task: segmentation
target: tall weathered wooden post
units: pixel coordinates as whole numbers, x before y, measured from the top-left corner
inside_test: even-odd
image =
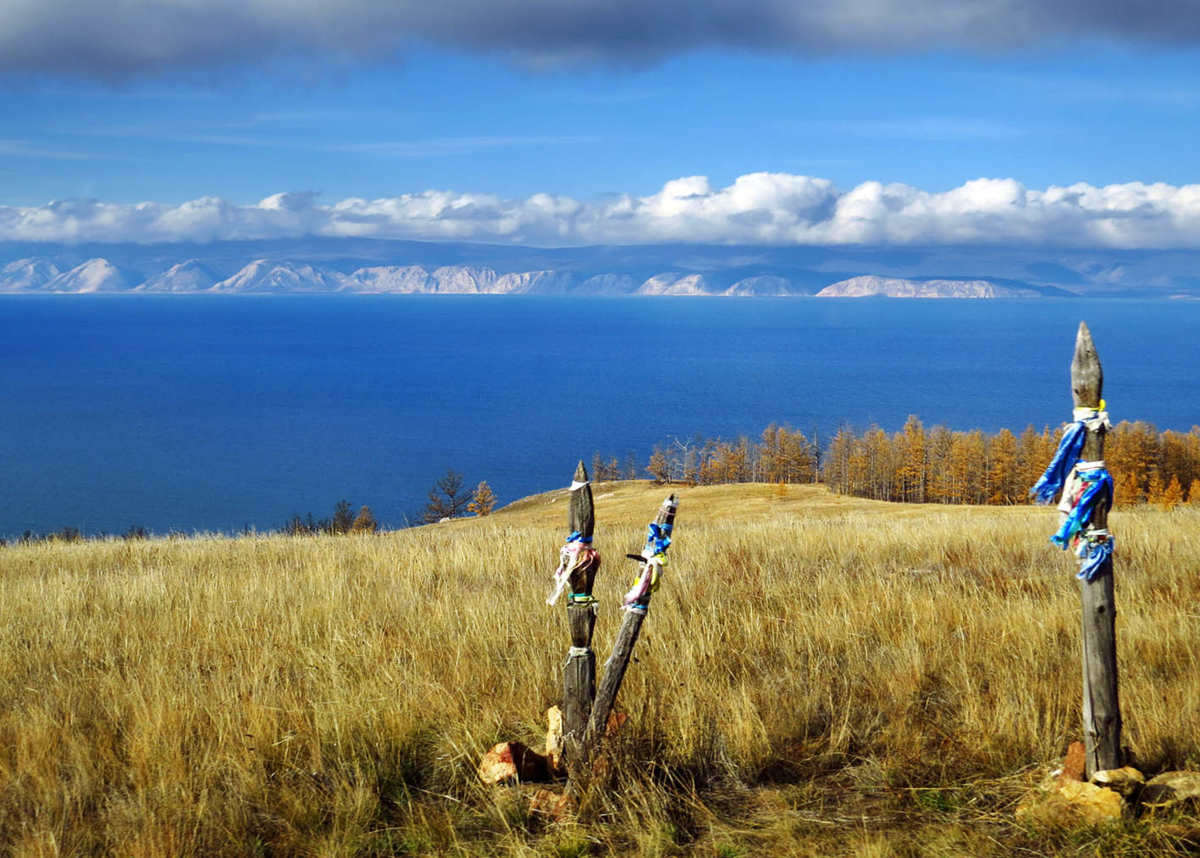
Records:
[[[665,553],[678,507],[676,496],[672,493],[662,504],[651,526],[647,545],[640,556],[642,564],[638,581],[630,595],[612,652],[606,664],[588,725],[586,742],[589,753],[593,752],[603,736],[643,622],[647,613],[652,593],[652,582],[665,561]]]
[[[1119,768],[1122,764],[1121,739],[1122,722],[1119,704],[1115,623],[1116,613],[1114,597],[1113,564],[1110,550],[1093,574],[1080,580],[1082,605],[1083,714],[1086,752],[1086,773],[1089,778],[1096,771]],[[1080,322],[1071,369],[1072,394],[1075,409],[1102,411],[1103,371],[1087,323]],[[1097,425],[1088,427],[1080,459],[1095,463],[1103,461],[1105,426],[1097,420]],[[1088,530],[1107,533],[1107,503],[1099,502],[1093,506]]]
[[[595,600],[592,594],[596,575],[600,565],[600,555],[591,547],[595,525],[594,503],[585,464],[579,461],[572,484],[568,508],[568,539],[563,548],[561,571],[567,590],[567,613],[571,642],[569,653],[563,669],[563,754],[569,773],[574,773],[586,758],[583,742],[595,694],[595,657],[591,647],[595,618]]]

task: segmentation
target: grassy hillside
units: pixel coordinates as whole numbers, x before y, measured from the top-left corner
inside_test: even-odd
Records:
[[[495,798],[473,778],[479,754],[502,738],[540,744],[546,706],[557,702],[567,641],[563,609],[544,605],[564,531],[566,491],[529,498],[491,516],[370,537],[238,537],[20,545],[0,549],[0,849],[15,855],[677,855],[863,855],[1164,854],[1187,851],[1200,820],[1183,812],[1076,834],[1023,828],[1011,821],[1014,803],[1079,733],[1078,590],[1071,558],[1046,543],[1056,515],[1047,509],[906,507],[832,496],[820,488],[742,485],[685,488],[665,584],[654,602],[618,705],[629,713],[619,764],[620,792],[590,807],[579,822],[546,824]],[[1126,741],[1144,769],[1200,766],[1200,510],[1116,513],[1118,625]],[[621,555],[638,549],[664,488],[625,483],[596,485],[601,608],[595,645],[602,664],[620,619],[616,603],[635,570]]]

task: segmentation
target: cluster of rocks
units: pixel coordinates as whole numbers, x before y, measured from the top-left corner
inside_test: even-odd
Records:
[[[1168,771],[1147,779],[1142,772],[1131,766],[1095,772],[1090,779],[1085,779],[1086,758],[1084,743],[1076,742],[1070,746],[1061,767],[1053,771],[1021,801],[1016,810],[1017,820],[1066,827],[1097,825],[1146,812],[1152,812],[1189,802],[1200,803],[1200,771]],[[559,786],[543,786],[567,777],[563,757],[562,713],[557,706],[547,711],[548,726],[545,749],[535,750],[518,741],[501,742],[485,753],[476,770],[481,781],[497,789],[497,803],[526,802],[530,813],[558,820],[565,818],[574,807],[572,796]],[[625,718],[614,713],[607,728],[610,734],[617,732]],[[602,766],[608,761],[596,760]]]
[[[547,712],[548,726],[544,751],[534,751],[522,742],[501,742],[485,753],[477,769],[477,774],[485,784],[494,785],[512,782],[543,782],[565,774],[562,763],[562,713],[558,706],[553,706]]]
[[[1085,749],[1082,742],[1075,742],[1070,746],[1061,768],[1050,773],[1040,785],[1028,794],[1018,806],[1016,813],[1018,819],[1040,823],[1067,826],[1096,825],[1132,815],[1136,812],[1154,811],[1190,801],[1200,801],[1200,772],[1184,771],[1168,771],[1147,780],[1142,772],[1130,766],[1095,772],[1089,781],[1084,778],[1086,763]]]
[[[565,818],[572,808],[572,800],[569,794],[559,789],[534,786],[561,778],[566,774],[562,758],[563,739],[561,710],[556,705],[547,711],[548,725],[545,748],[537,752],[523,743],[514,741],[499,743],[485,753],[477,768],[477,773],[482,782],[498,789],[495,797],[498,804],[503,805],[526,802],[530,813],[558,820]]]
[[[497,790],[495,797],[498,805],[526,801],[530,813],[549,817],[557,821],[566,817],[574,809],[574,798],[559,783],[568,776],[563,755],[562,711],[556,705],[547,711],[548,726],[545,747],[537,751],[518,741],[500,742],[484,754],[477,768],[477,774],[481,781]],[[626,720],[626,713],[610,713],[605,733],[607,739],[614,738]],[[592,760],[591,772],[593,777],[602,777],[609,773],[612,764],[606,755],[602,754]],[[537,784],[551,784],[548,788]]]

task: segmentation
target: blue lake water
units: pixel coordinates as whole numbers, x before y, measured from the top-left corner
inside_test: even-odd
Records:
[[[603,299],[503,296],[6,296],[0,300],[0,536],[77,526],[86,532],[118,532],[139,523],[157,532],[277,527],[294,511],[328,517],[339,498],[370,505],[384,524],[396,526],[423,505],[429,484],[453,465],[470,485],[486,478],[502,502],[569,482],[575,462],[597,450],[623,458],[633,448],[643,464],[653,444],[671,435],[757,435],[772,420],[829,436],[840,422],[899,429],[910,412],[957,429],[1054,425],[1069,417],[1069,365],[1078,321],[1089,321],[1106,372],[1105,394],[1114,419],[1141,419],[1182,431],[1200,421],[1196,393],[1200,303],[1072,300],[918,301],[796,299]]]

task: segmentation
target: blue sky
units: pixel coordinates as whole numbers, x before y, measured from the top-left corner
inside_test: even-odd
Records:
[[[127,217],[129,204],[151,202],[165,211],[191,200],[216,197],[233,206],[250,206],[280,193],[317,192],[313,205],[330,207],[347,198],[390,199],[435,190],[492,197],[519,207],[539,193],[586,206],[622,197],[647,198],[680,177],[707,176],[709,194],[755,173],[823,178],[841,194],[868,182],[897,183],[925,194],[946,194],[977,178],[1011,179],[1030,192],[1083,183],[1094,189],[1157,182],[1169,186],[1170,243],[1192,246],[1192,196],[1177,191],[1200,180],[1195,152],[1200,133],[1200,53],[1191,34],[1200,13],[1164,4],[1163,20],[1125,38],[1122,3],[1079,2],[1078,21],[1067,17],[989,41],[986,19],[890,37],[886,20],[867,38],[835,19],[811,21],[830,30],[829,42],[771,35],[771,0],[743,5],[765,21],[760,31],[725,33],[720,1],[696,7],[713,13],[713,21],[678,33],[670,20],[630,52],[628,32],[593,36],[569,20],[512,47],[457,23],[473,1],[449,2],[445,20],[386,20],[404,39],[372,45],[360,31],[379,10],[371,0],[345,3],[360,20],[333,46],[277,17],[266,18],[258,45],[221,35],[223,3],[211,3],[214,33],[174,35],[163,22],[163,50],[146,53],[146,33],[126,42],[121,32],[66,36],[41,21],[26,0],[0,0],[26,29],[23,52],[0,63],[0,208],[0,237],[18,238],[34,217],[54,218],[50,200],[97,199]],[[902,15],[939,0],[882,0],[874,6]],[[550,227],[511,231],[512,240],[546,240]],[[1138,194],[1122,203],[1121,214],[1160,202]],[[341,26],[335,4],[307,0],[313,8]],[[1101,6],[1114,19],[1105,32],[1093,32]],[[568,241],[608,236],[603,230],[575,234]],[[65,15],[72,0],[44,0]],[[904,240],[897,227],[881,240]],[[1019,14],[1025,0],[1004,0]]]

